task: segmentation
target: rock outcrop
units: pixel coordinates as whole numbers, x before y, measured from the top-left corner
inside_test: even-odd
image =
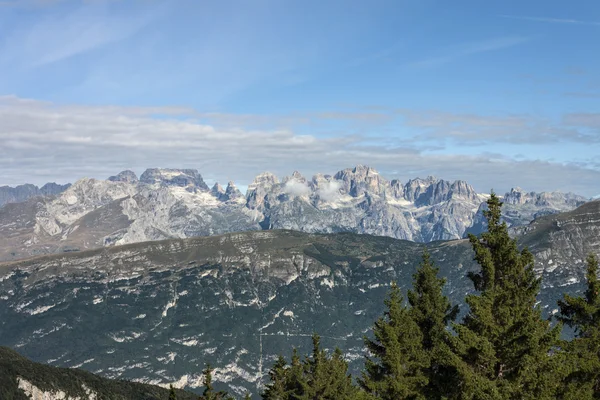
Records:
[[[225,189],[217,182],[210,190],[197,170],[187,169],[147,169],[138,180],[133,171],[124,171],[106,180],[82,179],[55,197],[36,197],[27,202],[10,204],[0,209],[0,235],[6,239],[0,246],[0,260],[14,259],[50,252],[72,251],[153,240],[211,235],[248,230],[289,229],[317,233],[350,232],[384,236],[420,242],[461,238],[468,232],[478,233],[486,228],[481,211],[485,206],[486,194],[479,194],[467,183],[461,180],[452,182],[432,177],[413,179],[404,184],[397,180],[387,181],[374,168],[360,165],[340,171],[333,175],[321,174],[308,178],[296,171],[280,180],[274,174],[266,172],[257,176],[249,186],[245,197],[231,181]],[[543,215],[571,210],[587,200],[579,196],[559,193],[526,193],[518,188],[505,195],[504,219],[513,227],[524,225]]]

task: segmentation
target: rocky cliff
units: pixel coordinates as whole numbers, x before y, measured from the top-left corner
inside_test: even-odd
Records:
[[[281,179],[268,172],[259,175],[249,186],[245,197],[231,181],[225,189],[217,183],[210,190],[197,170],[148,169],[139,178],[131,171],[124,171],[106,180],[82,179],[55,197],[37,197],[21,203],[8,204],[0,208],[0,260],[7,260],[54,252],[77,251],[99,247],[173,238],[216,235],[229,232],[276,229],[290,229],[313,233],[350,232],[383,236],[420,242],[461,238],[468,232],[478,233],[486,228],[480,214],[488,195],[478,193],[465,181],[450,182],[433,177],[412,179],[403,184],[397,180],[387,181],[372,167],[359,165],[330,175],[318,174],[309,179],[297,172]],[[513,226],[525,225],[539,216],[573,209],[587,200],[579,196],[559,193],[526,193],[516,189],[505,195],[505,219]]]

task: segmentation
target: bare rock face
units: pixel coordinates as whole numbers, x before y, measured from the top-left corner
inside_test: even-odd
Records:
[[[353,197],[358,197],[368,192],[379,196],[383,195],[389,187],[389,183],[379,175],[379,173],[374,169],[367,166],[359,165],[352,169],[345,169],[337,173],[334,177],[335,180],[341,181],[341,187],[343,191]]]
[[[259,210],[264,209],[266,197],[274,186],[279,184],[278,178],[273,174],[269,172],[264,172],[256,177],[252,183],[248,187],[246,198],[247,199],[246,204],[249,209]]]
[[[196,169],[164,169],[152,168],[147,170],[140,176],[140,182],[151,185],[172,186],[186,187],[190,186],[205,191],[209,191],[208,187]]]
[[[225,189],[217,182],[216,182],[211,189],[211,194],[220,200],[225,200]]]
[[[387,181],[372,167],[360,165],[337,172],[333,175],[317,174],[309,179],[297,172],[280,180],[272,173],[266,172],[257,176],[249,186],[245,197],[231,181],[224,189],[218,182],[210,190],[196,169],[147,169],[138,180],[132,171],[124,171],[106,181],[83,179],[54,197],[37,197],[26,203],[14,203],[0,209],[0,236],[7,239],[0,244],[0,260],[15,259],[42,253],[69,251],[163,239],[213,235],[247,230],[289,229],[314,233],[350,232],[384,236],[420,242],[462,238],[467,232],[478,233],[486,229],[482,212],[488,195],[478,193],[465,181],[452,182],[432,177],[411,179],[403,185],[399,180]],[[567,193],[528,193],[516,188],[505,195],[504,219],[513,227],[522,226],[543,215],[571,210],[586,201],[583,197]],[[49,186],[48,191],[59,190],[53,186]]]
[[[508,225],[514,230],[518,227],[526,225],[532,221],[543,216],[555,214],[572,210],[586,203],[588,199],[572,193],[550,192],[525,192],[520,188],[517,187],[506,193],[502,200],[504,205],[502,209],[504,219]],[[472,226],[468,231],[474,233],[478,233],[484,231],[487,226],[482,211],[487,209],[487,205],[482,202],[477,213]]]
[[[232,200],[236,201],[242,199],[244,199],[244,195],[241,192],[237,187],[233,181],[229,181],[225,191],[226,200]]]
[[[129,170],[126,170],[121,172],[115,176],[110,176],[107,180],[114,182],[124,182],[128,183],[135,184],[139,181],[137,176],[133,171]]]
[[[432,185],[437,182],[437,178],[429,175],[426,179],[422,179],[418,178],[409,180],[404,187],[403,192],[403,198],[411,202],[416,203],[419,199],[421,195],[424,195],[428,188]]]

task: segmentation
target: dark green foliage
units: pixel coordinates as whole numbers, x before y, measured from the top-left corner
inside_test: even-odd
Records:
[[[170,385],[169,400],[175,400],[177,399],[175,391],[172,385]]]
[[[79,369],[58,368],[32,362],[6,347],[0,347],[0,400],[29,400],[18,387],[17,377],[26,380],[43,391],[63,391],[69,396],[74,397],[87,398],[83,385],[98,394],[98,400],[164,400],[169,398],[169,390],[156,386],[119,380],[110,380]],[[178,400],[190,400],[198,398],[194,394],[181,390],[175,390]]]
[[[428,367],[423,370],[424,374],[428,381],[428,385],[423,389],[427,399],[439,399],[447,397],[456,389],[457,374],[456,369],[452,362],[452,352],[449,345],[450,339],[450,334],[447,328],[449,323],[454,321],[459,311],[458,306],[452,306],[448,298],[442,293],[446,280],[438,277],[439,269],[434,266],[427,249],[422,255],[422,261],[417,271],[413,276],[413,290],[409,290],[407,295],[410,306],[409,314],[411,319],[416,323],[422,333],[422,348],[428,359]]]
[[[351,400],[357,398],[358,390],[352,383],[351,377],[348,373],[348,366],[340,350],[336,349],[330,358],[320,346],[320,338],[316,333],[313,337],[313,350],[311,356],[302,361],[294,348],[291,362],[289,366],[281,355],[269,373],[270,383],[266,385],[266,389],[261,398],[267,400],[289,400],[293,399],[314,400],[320,399],[327,400]]]
[[[270,383],[268,383],[262,396],[263,399],[272,400],[279,400],[287,398],[287,384],[288,370],[285,358],[280,354],[276,362],[269,372],[269,377]]]
[[[559,319],[574,330],[577,337],[570,342],[564,343],[565,354],[566,358],[564,384],[561,394],[563,398],[568,399],[600,399],[600,281],[598,277],[598,261],[595,255],[590,254],[587,259],[587,272],[586,276],[587,288],[583,297],[574,297],[565,295],[563,300],[558,302],[560,310]]]
[[[385,302],[386,310],[383,316],[376,321],[373,327],[373,339],[365,338],[365,344],[370,355],[366,358],[365,369],[359,381],[362,388],[370,395],[383,399],[425,399],[425,389],[429,383],[424,370],[430,367],[429,359],[423,348],[423,335],[418,325],[411,316],[409,311],[403,304],[402,296],[398,287],[394,281]]]
[[[506,224],[500,221],[501,202],[493,192],[484,215],[488,222],[488,230],[479,238],[473,235],[469,236],[480,271],[468,275],[479,293],[466,296],[466,301],[470,309],[462,323],[454,325],[458,336],[452,340],[458,356],[456,365],[461,375],[460,399],[541,399],[554,397],[555,381],[549,371],[550,353],[557,342],[561,326],[550,329],[550,323],[541,317],[541,310],[536,304],[541,282],[534,274],[532,254],[526,249],[519,251],[515,240],[509,237]]]
[[[232,398],[224,391],[215,391],[212,381],[212,374],[213,370],[209,363],[203,371],[204,381],[204,388],[203,395],[199,397],[199,400],[231,400]]]

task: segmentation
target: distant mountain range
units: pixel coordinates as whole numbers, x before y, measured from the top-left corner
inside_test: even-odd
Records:
[[[0,207],[8,203],[16,203],[25,201],[33,197],[40,196],[49,196],[56,195],[63,192],[71,186],[71,184],[62,185],[51,182],[52,183],[47,183],[40,188],[31,184],[25,184],[14,187],[4,186],[0,186]]]
[[[210,189],[197,171],[189,169],[148,169],[139,178],[131,171],[124,171],[105,180],[82,179],[70,186],[45,186],[41,189],[26,191],[23,187],[13,188],[12,201],[0,208],[0,260],[11,260],[42,254],[90,249],[99,247],[166,239],[216,235],[225,233],[256,230],[287,229],[313,233],[353,232],[424,242],[462,238],[468,232],[480,233],[485,227],[480,211],[489,195],[478,193],[465,181],[450,182],[432,177],[412,179],[405,183],[385,179],[373,168],[359,165],[330,175],[317,174],[309,180],[297,172],[280,180],[272,174],[264,173],[256,177],[244,196],[231,181],[224,188],[217,183]],[[589,200],[581,196],[556,192],[532,193],[516,188],[504,196],[504,217],[512,226],[522,226],[540,216],[574,209]]]
[[[178,387],[194,389],[201,387],[201,370],[207,361],[215,367],[215,380],[240,396],[248,389],[257,394],[277,353],[288,355],[293,345],[306,355],[310,348],[310,335],[315,331],[322,335],[322,344],[329,350],[339,345],[344,351],[354,374],[363,366],[363,336],[383,310],[383,299],[391,281],[396,280],[404,292],[411,284],[411,276],[418,265],[424,244],[385,237],[347,233],[313,234],[287,230],[269,230],[131,244],[64,254],[57,254],[0,264],[0,345],[6,345],[35,360],[57,366],[82,368],[108,378],[124,378],[152,384],[176,383]],[[515,230],[520,244],[528,246],[536,258],[535,270],[542,278],[540,305],[547,316],[557,311],[556,301],[564,294],[582,291],[585,271],[584,257],[591,252],[600,255],[600,201],[591,201],[570,212],[540,217],[527,226]],[[465,312],[464,296],[473,289],[465,274],[476,267],[468,240],[430,242],[427,246],[447,282],[446,292]]]

